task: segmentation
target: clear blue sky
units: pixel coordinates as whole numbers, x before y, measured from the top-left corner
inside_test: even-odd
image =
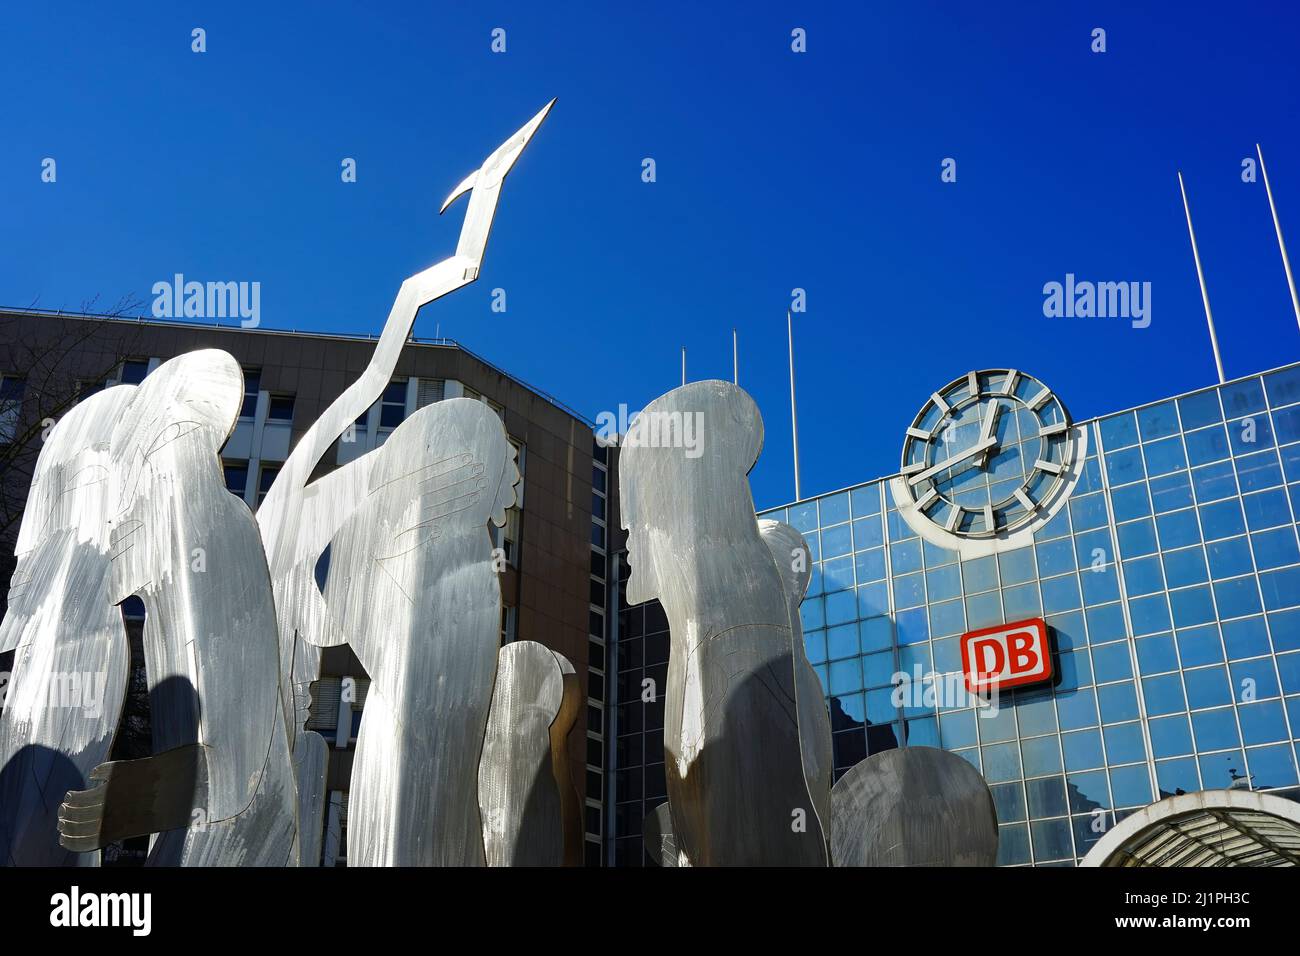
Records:
[[[1261,141],[1293,256],[1300,267],[1299,15],[1293,3],[1168,3],[1162,13],[1125,3],[753,3],[549,4],[319,3],[63,3],[8,3],[0,16],[0,208],[4,228],[0,304],[68,309],[133,293],[148,301],[152,284],[180,271],[191,279],[260,281],[265,327],[347,332],[378,331],[401,279],[453,251],[464,205],[438,218],[438,203],[488,152],[554,95],[559,102],[506,184],[480,282],[424,310],[416,334],[444,333],[587,414],[645,403],[678,383],[680,346],[688,346],[690,377],[731,377],[730,328],[740,329],[741,380],[765,413],[768,445],[752,477],[760,508],[792,497],[784,316],[793,287],[806,288],[808,311],[796,319],[804,494],[819,493],[896,470],[904,429],[931,391],[974,367],[1018,366],[1051,385],[1078,420],[1213,382],[1215,376],[1174,170],[1185,174],[1229,377],[1300,360],[1300,345],[1262,184],[1241,182],[1241,162]],[[1070,272],[1085,280],[1152,282],[1152,326],[1135,330],[1123,319],[1045,319],[1042,286]],[[340,182],[341,158],[357,159],[358,183]],[[190,30],[206,28],[208,53],[191,53]],[[40,182],[42,158],[57,159],[58,183]],[[491,289],[506,288],[508,312],[490,312]],[[1090,52],[1092,28],[1107,29],[1107,53]],[[808,53],[790,51],[792,28],[806,28]],[[939,181],[944,157],[957,159],[957,183]],[[490,52],[492,28],[506,29],[507,53]],[[658,182],[641,182],[642,158],[656,159]]]

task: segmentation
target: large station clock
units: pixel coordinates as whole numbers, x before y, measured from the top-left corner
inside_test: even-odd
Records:
[[[997,369],[971,372],[932,394],[907,431],[902,450],[900,477],[894,483],[896,497],[915,514],[951,534],[966,538],[994,537],[1028,527],[1046,518],[1046,507],[1077,472],[1080,451],[1077,433],[1061,400],[1035,378],[1017,370]]]

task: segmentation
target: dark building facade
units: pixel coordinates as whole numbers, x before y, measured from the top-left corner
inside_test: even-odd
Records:
[[[586,797],[586,863],[601,864],[605,789],[603,724],[606,567],[607,476],[604,450],[594,444],[592,425],[576,413],[449,340],[424,341],[410,340],[384,393],[324,457],[317,476],[376,447],[414,410],[444,398],[467,397],[485,402],[499,414],[519,457],[521,497],[503,529],[493,529],[510,565],[500,578],[503,598],[502,641],[535,640],[565,655],[574,665],[589,700],[569,740],[575,787]],[[166,359],[198,349],[213,348],[229,352],[244,370],[245,398],[238,424],[222,451],[227,488],[255,510],[296,442],[324,410],[365,368],[375,348],[374,338],[308,334],[0,309],[0,477],[4,484],[4,524],[0,528],[0,571],[6,584],[13,569],[13,549],[42,430],[87,395],[110,384],[135,384]],[[369,680],[349,648],[326,649],[309,726],[331,742],[323,864],[345,864],[347,795],[352,755]],[[128,706],[128,720],[145,720]],[[355,693],[340,693],[349,678]]]

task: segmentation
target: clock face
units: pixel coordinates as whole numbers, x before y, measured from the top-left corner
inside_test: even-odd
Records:
[[[1031,525],[1075,468],[1078,449],[1066,408],[1052,392],[1033,377],[1016,370],[973,371],[932,395],[907,431],[901,461],[901,486],[921,514],[948,532],[967,537],[989,537]]]

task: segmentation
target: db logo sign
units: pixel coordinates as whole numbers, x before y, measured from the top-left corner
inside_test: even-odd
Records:
[[[971,693],[981,693],[995,688],[1004,689],[1051,680],[1053,673],[1046,623],[1039,618],[977,630],[964,634],[961,639],[962,664],[967,688]]]

